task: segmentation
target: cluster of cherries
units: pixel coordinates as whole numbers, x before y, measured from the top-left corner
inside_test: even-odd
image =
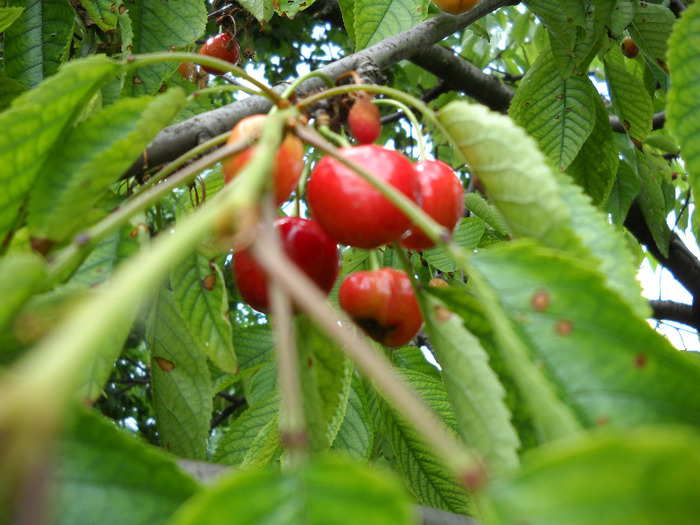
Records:
[[[313,220],[296,217],[281,217],[276,220],[274,226],[286,255],[326,294],[330,292],[338,276],[340,265],[338,243],[362,249],[372,249],[396,242],[409,249],[422,251],[435,244],[382,194],[353,170],[330,155],[319,160],[310,175],[307,186],[307,200]],[[426,160],[413,164],[401,153],[368,143],[377,139],[381,130],[378,109],[365,97],[359,97],[349,112],[348,127],[361,145],[339,149],[341,155],[399,190],[440,224],[452,230],[462,216],[464,193],[462,183],[452,169],[442,161]],[[410,278],[403,272],[390,268],[355,272],[345,278],[338,289],[340,307],[373,338],[386,346],[395,347],[407,344],[418,332],[422,324],[422,318]],[[295,189],[304,167],[304,149],[301,139],[288,131],[276,153],[272,178],[277,206],[286,202]],[[262,312],[268,312],[267,278],[265,272],[247,248],[234,253],[233,275],[240,294],[250,306]],[[259,135],[266,116],[256,115],[242,120],[233,129],[228,143]],[[256,149],[254,145],[227,159],[223,167],[226,182],[230,182],[250,159]]]

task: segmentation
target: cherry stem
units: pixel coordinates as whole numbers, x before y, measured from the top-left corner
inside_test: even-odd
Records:
[[[420,124],[413,111],[409,107],[409,106],[401,102],[391,99],[376,99],[372,102],[376,104],[390,105],[398,108],[403,111],[406,116],[411,123],[416,133],[416,140],[419,150],[419,159],[422,161],[426,159],[425,146]]]
[[[382,395],[397,408],[436,453],[460,480],[468,479],[473,472],[481,472],[483,468],[475,455],[452,436],[444,424],[427,405],[419,395],[399,377],[386,357],[374,349],[357,332],[349,327],[354,324],[343,315],[336,312],[326,303],[325,296],[307,276],[296,267],[278,247],[265,236],[261,236],[256,239],[258,260],[274,281],[292,297],[297,305],[311,316],[344,350],[373,382]]]
[[[276,105],[284,107],[288,106],[288,102],[280,97],[281,96],[268,86],[250,75],[243,69],[225,60],[197,53],[179,52],[158,52],[140,55],[130,55],[125,60],[125,64],[131,68],[141,67],[164,62],[191,62],[210,67],[215,69],[232,73],[236,77],[246,80],[255,86],[261,91],[257,94],[263,95]]]
[[[447,129],[437,118],[434,111],[423,101],[394,88],[372,84],[351,84],[340,86],[316,93],[305,98],[297,104],[302,113],[307,108],[320,101],[327,98],[347,93],[353,93],[359,91],[363,91],[382,94],[389,98],[403,103],[418,110],[429,122],[433,124],[439,133],[448,140],[455,146],[455,150],[459,152],[458,145]]]
[[[313,71],[301,77],[300,77],[293,81],[287,89],[283,92],[282,97],[284,99],[289,99],[293,94],[299,86],[308,80],[315,77],[321,78],[325,83],[328,88],[333,88],[335,84],[330,76],[320,71]]]
[[[398,208],[435,243],[444,244],[451,238],[451,232],[435,221],[414,202],[393,186],[355,163],[343,157],[337,149],[311,128],[307,126],[299,126],[296,131],[297,135],[317,149],[330,155],[355,171],[376,188],[385,197]]]
[[[272,325],[275,341],[277,365],[277,373],[281,402],[280,411],[282,415],[277,422],[281,439],[289,454],[290,464],[295,465],[308,453],[308,431],[304,414],[302,388],[300,380],[299,361],[295,343],[292,307],[289,296],[285,290],[281,288],[277,282],[273,280],[268,288],[272,318]],[[265,236],[265,241],[275,246],[275,251],[282,252],[280,240],[274,229],[275,208],[270,194],[263,205],[263,229],[261,235]],[[260,253],[260,244],[254,243],[251,247],[253,255],[257,259],[265,256]]]
[[[333,142],[340,147],[350,147],[351,143],[347,139],[341,135],[332,131],[329,126],[323,125],[316,128],[321,135],[325,138]]]
[[[201,96],[212,94],[217,94],[221,92],[236,91],[241,91],[253,95],[259,94],[259,92],[255,89],[238,84],[231,84],[227,85],[221,85],[199,89],[190,94],[186,99],[188,101],[192,101]]]

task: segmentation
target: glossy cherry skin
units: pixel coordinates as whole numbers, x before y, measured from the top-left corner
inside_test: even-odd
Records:
[[[403,272],[390,268],[383,268],[378,270],[355,272],[346,277],[340,285],[338,298],[341,308],[371,337],[387,347],[403,346],[411,341],[419,331],[423,321],[409,277]]]
[[[349,111],[347,120],[351,133],[360,144],[370,144],[376,141],[380,135],[382,130],[380,118],[380,113],[378,107],[370,101],[368,97],[362,96],[355,101]]]
[[[328,156],[321,159],[313,170],[307,185],[307,201],[314,217],[329,235],[342,244],[367,249],[375,248],[394,241],[407,231],[411,224],[409,219],[368,182],[355,172],[333,157]],[[400,153],[373,144],[340,149],[341,155],[354,162],[396,188],[415,202],[419,203],[419,188],[415,171],[410,161]]]
[[[288,200],[291,194],[295,190],[304,167],[304,149],[302,141],[294,134],[288,132],[282,142],[275,157],[273,175],[273,183],[276,205],[280,205]],[[235,125],[227,142],[232,143],[246,137],[252,140],[259,136],[265,119],[265,115],[254,115],[243,119]],[[225,182],[230,182],[241,170],[253,155],[256,147],[252,146],[231,157],[223,163],[223,170]]]
[[[464,13],[470,10],[477,4],[478,4],[479,0],[433,0],[434,4],[443,11],[451,14],[456,15]]]
[[[240,56],[240,46],[236,40],[226,33],[220,33],[208,39],[199,51],[200,54],[222,59],[233,64],[237,64]],[[220,70],[211,68],[207,66],[201,66],[204,71],[214,75],[224,75],[226,72]]]
[[[451,168],[444,162],[436,160],[426,160],[418,162],[414,165],[421,191],[421,207],[428,215],[441,225],[452,231],[463,215],[464,197],[464,191],[463,186],[459,178]],[[400,242],[404,247],[414,250],[424,250],[432,247],[436,244],[428,238],[421,229],[415,228]]]
[[[315,221],[294,217],[283,217],[276,219],[274,226],[280,237],[283,249],[288,257],[322,290],[327,294],[332,288],[339,273],[340,261],[337,244],[321,228]],[[267,285],[267,274],[247,249],[235,251],[232,268],[235,283],[244,301],[256,310],[266,313],[269,308]]]

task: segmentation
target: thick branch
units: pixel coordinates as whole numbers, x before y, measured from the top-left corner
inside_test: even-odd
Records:
[[[444,80],[445,84],[455,91],[462,92],[495,111],[505,114],[514,95],[513,91],[494,76],[486,74],[478,68],[460,57],[447,48],[439,45],[434,45],[420,51],[411,57],[411,61],[431,73]]]
[[[652,128],[653,130],[662,129],[664,126],[666,118],[666,114],[664,110],[653,115]],[[618,117],[610,116],[610,122],[611,126],[614,132],[625,133],[625,129],[623,125]]]
[[[371,47],[345,57],[318,69],[332,78],[353,70],[364,60],[370,59],[382,70],[417,53],[501,7],[518,3],[513,0],[483,0],[472,10],[460,16],[455,16],[444,14],[434,17],[406,31],[388,38]],[[230,130],[236,122],[249,115],[268,112],[272,104],[265,98],[253,96],[217,109],[201,114],[165,129],[159,133],[146,150],[147,165],[143,155],[129,170],[126,176],[135,176],[143,173],[145,169],[171,161],[186,151],[215,136]],[[303,84],[299,91],[303,93],[322,87],[323,83],[319,78],[313,78]]]
[[[642,214],[639,204],[634,202],[625,221],[625,226],[635,237],[662,265],[670,271],[673,275],[688,291],[695,298],[700,297],[700,262],[674,232],[670,233],[671,238],[669,248],[669,256],[665,257],[659,250]],[[697,318],[691,326],[695,326],[700,323]]]
[[[692,327],[700,331],[700,320],[693,310],[692,305],[665,300],[653,300],[648,302],[653,310],[652,318],[659,320],[675,321]]]

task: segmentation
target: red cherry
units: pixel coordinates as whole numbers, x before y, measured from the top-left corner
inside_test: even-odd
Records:
[[[281,143],[276,155],[273,176],[273,182],[276,203],[278,206],[287,201],[291,194],[295,190],[304,167],[304,150],[302,141],[294,134],[288,133]],[[246,137],[253,139],[259,137],[266,115],[254,115],[243,119],[235,125],[226,143],[232,143]],[[223,170],[225,182],[229,182],[234,178],[250,159],[255,151],[255,147],[250,147],[237,154],[230,157],[223,165]]]
[[[384,268],[374,271],[363,271],[350,274],[340,285],[338,298],[341,308],[372,338],[388,347],[396,347],[404,345],[411,341],[419,331],[423,321],[409,277],[403,272],[390,268]]]
[[[220,33],[208,39],[199,51],[200,54],[222,59],[233,64],[237,64],[240,56],[240,47],[237,41],[227,33]],[[206,66],[201,66],[204,71],[214,75],[224,75],[226,72]]]
[[[327,294],[333,286],[338,275],[340,262],[337,244],[327,235],[315,221],[294,217],[282,217],[275,220],[274,226],[280,237],[283,249],[288,257]],[[257,311],[268,312],[267,274],[247,249],[235,251],[233,262],[233,274],[236,285],[244,301]]]
[[[347,123],[352,134],[360,144],[370,144],[376,141],[381,133],[381,129],[380,113],[378,107],[374,104],[365,96],[361,96],[353,104],[348,113]]]
[[[422,201],[422,209],[432,218],[441,225],[452,231],[463,215],[464,191],[461,181],[449,165],[437,160],[426,160],[418,162],[414,165],[421,191]],[[405,247],[413,250],[423,250],[436,245],[419,229],[414,229],[400,243]]]
[[[371,249],[397,240],[411,226],[411,221],[375,188],[351,169],[333,157],[327,156],[320,160],[312,172],[307,187],[307,200],[314,217],[329,235],[341,243],[360,248]],[[399,153],[373,144],[340,149],[340,154],[395,187],[416,203],[419,199],[419,188],[415,171],[409,160]]]

